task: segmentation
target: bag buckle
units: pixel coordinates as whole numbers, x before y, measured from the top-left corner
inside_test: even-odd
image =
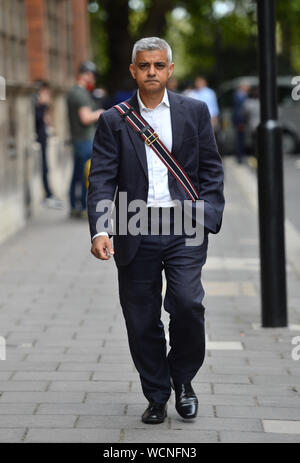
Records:
[[[159,135],[155,132],[151,133],[145,140],[145,144],[146,142],[147,146],[151,146],[159,137]]]

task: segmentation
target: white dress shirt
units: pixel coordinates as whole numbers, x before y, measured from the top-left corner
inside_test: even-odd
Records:
[[[175,205],[175,204],[170,195],[168,184],[168,169],[155,153],[151,147],[145,144],[148,169],[149,188],[148,190],[147,207],[170,207]],[[161,140],[170,151],[172,151],[172,133],[170,107],[167,90],[165,89],[163,98],[160,104],[153,109],[146,107],[140,98],[139,89],[137,92],[137,97],[141,115],[149,124],[159,136]]]
[[[148,172],[149,185],[147,203],[147,207],[169,207],[176,206],[176,201],[173,201],[170,195],[168,184],[168,169],[158,157],[150,146],[145,144]],[[165,89],[164,95],[162,101],[154,109],[148,108],[145,106],[140,97],[139,90],[137,90],[137,97],[141,116],[144,118],[159,136],[161,140],[170,151],[172,151],[172,133],[170,107],[167,90]],[[108,236],[107,232],[101,232],[94,235],[93,239],[97,236],[103,235]]]

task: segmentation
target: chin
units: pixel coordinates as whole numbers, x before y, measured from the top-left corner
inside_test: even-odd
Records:
[[[156,92],[162,89],[163,88],[161,84],[160,83],[156,83],[156,85],[152,84],[147,84],[144,86],[145,90],[151,92],[151,91]]]

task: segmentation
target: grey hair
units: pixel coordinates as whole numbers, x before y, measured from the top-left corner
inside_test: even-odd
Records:
[[[141,51],[158,50],[165,50],[167,51],[168,63],[171,64],[172,62],[172,50],[169,44],[163,39],[156,37],[147,37],[141,39],[136,42],[135,42],[132,53],[132,63],[135,64],[136,60],[136,54]]]

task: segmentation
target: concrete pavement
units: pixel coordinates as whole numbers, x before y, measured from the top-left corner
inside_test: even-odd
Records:
[[[64,211],[45,211],[27,227],[0,246],[0,335],[6,340],[6,360],[0,360],[0,442],[104,442],[109,443],[146,442],[164,443],[169,442],[300,442],[300,360],[292,360],[293,338],[300,335],[300,277],[298,255],[300,244],[299,230],[288,228],[287,233],[293,243],[288,249],[289,328],[265,329],[260,328],[260,292],[258,246],[258,229],[255,196],[255,177],[248,167],[236,165],[233,159],[227,158],[225,162],[225,187],[226,205],[222,229],[218,235],[209,234],[209,256],[203,272],[206,313],[207,347],[206,359],[193,384],[199,399],[199,415],[194,423],[182,422],[175,409],[173,393],[169,402],[168,418],[162,425],[150,426],[141,422],[140,417],[147,404],[140,387],[139,378],[130,357],[124,320],[118,299],[117,272],[113,261],[101,262],[91,256],[87,223],[68,219]],[[163,310],[163,320],[167,331],[168,316]]]

